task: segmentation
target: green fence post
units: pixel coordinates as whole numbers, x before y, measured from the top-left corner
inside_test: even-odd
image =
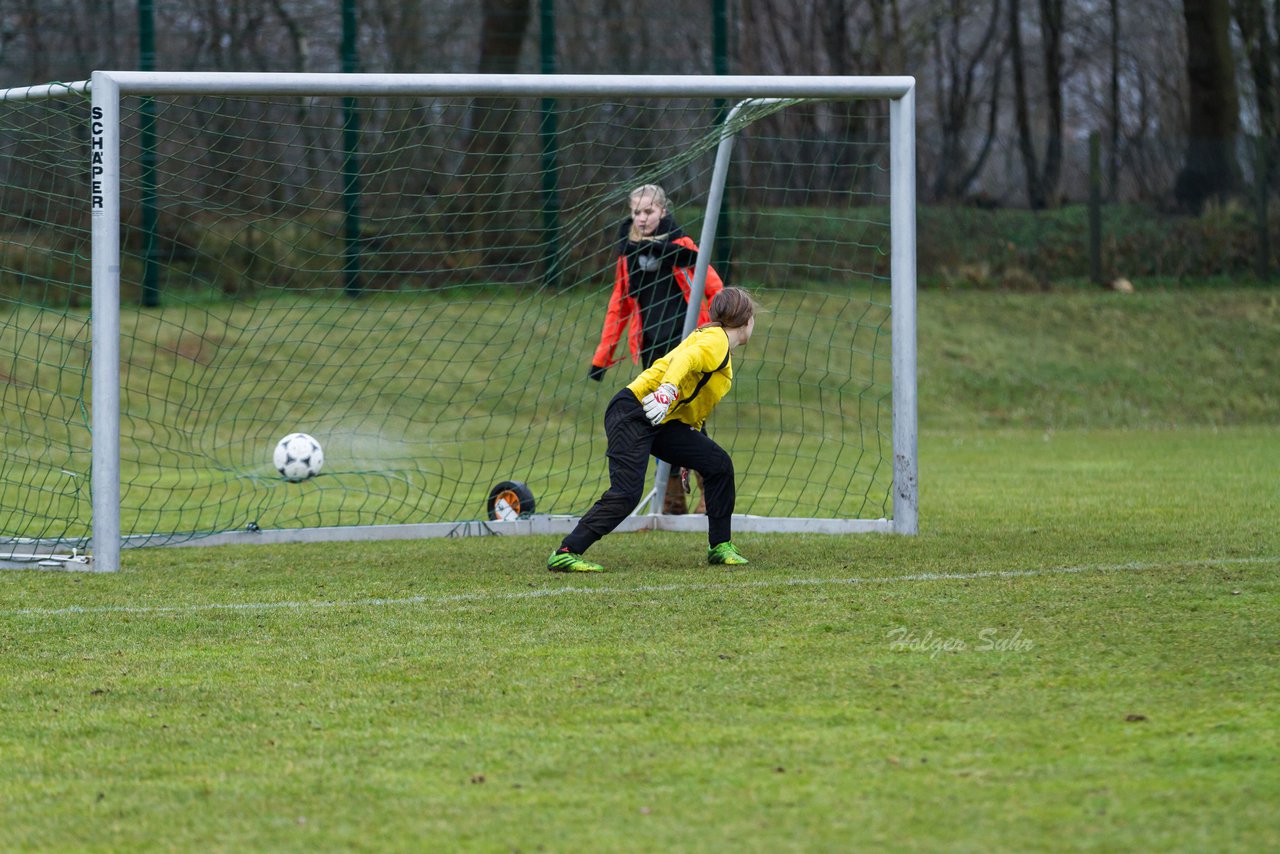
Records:
[[[1270,142],[1264,133],[1256,137],[1256,158],[1255,181],[1257,197],[1256,227],[1257,233],[1257,243],[1256,274],[1261,282],[1270,282],[1269,205],[1271,169],[1270,156]]]
[[[142,97],[140,105],[140,209],[143,246],[143,265],[141,303],[146,307],[158,307],[160,303],[159,275],[160,265],[158,239],[158,196],[155,105],[152,97]],[[139,41],[139,71],[155,71],[155,45],[154,8],[152,0],[139,0],[138,9]]]
[[[1089,236],[1089,272],[1091,281],[1095,284],[1102,285],[1102,274],[1101,245],[1102,239],[1101,216],[1101,150],[1100,135],[1098,131],[1092,131],[1089,137],[1089,183],[1088,212]]]
[[[544,284],[553,289],[559,286],[563,267],[559,216],[560,208],[558,193],[558,125],[557,104],[555,98],[542,98],[539,130],[541,141],[543,239],[545,243],[544,262]],[[540,0],[540,37],[541,71],[544,75],[556,73],[555,48],[556,26],[554,0]]]
[[[360,197],[361,193],[359,153],[360,123],[355,99],[347,96],[342,99],[343,111],[343,159],[342,164],[345,247],[344,262],[344,287],[347,294],[354,297],[362,293],[361,276],[362,254]],[[357,21],[356,0],[343,0],[342,13],[342,69],[344,73],[355,73],[359,70],[357,39]]]

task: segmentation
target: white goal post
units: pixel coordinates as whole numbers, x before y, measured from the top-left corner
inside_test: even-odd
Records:
[[[95,71],[87,82],[57,85],[57,93],[90,94],[91,327],[92,433],[91,484],[92,528],[92,570],[111,572],[119,568],[121,549],[131,538],[121,530],[121,297],[122,257],[121,162],[121,100],[128,97],[211,96],[320,98],[423,97],[534,99],[694,98],[717,99],[729,106],[770,102],[878,100],[888,103],[888,246],[889,336],[891,345],[891,518],[853,519],[750,515],[735,516],[734,531],[846,533],[853,532],[918,533],[914,79],[910,77],[802,77],[710,76],[206,73]],[[205,532],[184,542],[205,544],[380,539],[484,533],[559,533],[569,531],[577,519],[563,512],[498,523],[485,520],[264,529]],[[694,297],[701,294],[716,241],[720,208],[730,170],[736,128],[732,119],[723,122],[701,225]],[[622,529],[705,530],[705,518],[650,513],[628,519]],[[686,330],[696,323],[698,299],[691,298]],[[31,87],[23,97],[49,96],[44,87]],[[660,474],[655,487],[659,499],[666,479]]]

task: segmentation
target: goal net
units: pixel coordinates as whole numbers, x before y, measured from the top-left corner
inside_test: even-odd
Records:
[[[708,432],[736,461],[738,530],[915,530],[914,234],[910,78],[648,78],[593,78],[376,75],[179,75],[98,72],[91,81],[0,92],[0,355],[4,455],[0,465],[0,560],[91,550],[102,568],[115,569],[120,546],[312,536],[372,536],[566,529],[608,486],[601,413],[609,397],[637,373],[624,334],[602,383],[587,379],[612,290],[620,229],[631,189],[646,183],[666,188],[672,216],[725,283],[748,288],[763,308],[752,342],[735,356],[734,388],[709,421]],[[313,435],[325,451],[322,474],[297,484],[281,477],[271,461],[276,440],[295,431]],[[525,520],[492,523],[491,488],[505,481],[524,484],[535,505]],[[649,515],[643,525],[696,529],[699,520]]]

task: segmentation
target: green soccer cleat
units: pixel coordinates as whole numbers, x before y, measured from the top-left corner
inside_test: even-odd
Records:
[[[588,572],[597,573],[606,571],[602,566],[586,560],[582,556],[568,552],[556,551],[547,559],[547,570],[554,572]]]
[[[749,563],[748,559],[743,556],[731,542],[724,542],[708,549],[708,563],[712,565],[722,565],[731,566],[744,565]]]

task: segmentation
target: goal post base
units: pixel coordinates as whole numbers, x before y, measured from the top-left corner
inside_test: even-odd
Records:
[[[572,531],[580,519],[575,516],[536,516],[510,521],[478,520],[460,522],[233,531],[199,536],[170,544],[176,547],[245,544],[275,544],[321,542],[363,542],[436,538],[462,538],[484,536],[564,535]],[[852,534],[893,533],[893,520],[851,520],[734,515],[733,531],[743,533]],[[700,515],[639,515],[625,518],[614,532],[664,531],[706,533],[707,517]],[[157,545],[154,541],[146,543],[131,543],[128,537],[124,543],[125,548]]]
[[[0,570],[80,571],[85,572],[97,571],[90,555],[73,550],[69,553],[38,547],[27,551],[0,552]]]

